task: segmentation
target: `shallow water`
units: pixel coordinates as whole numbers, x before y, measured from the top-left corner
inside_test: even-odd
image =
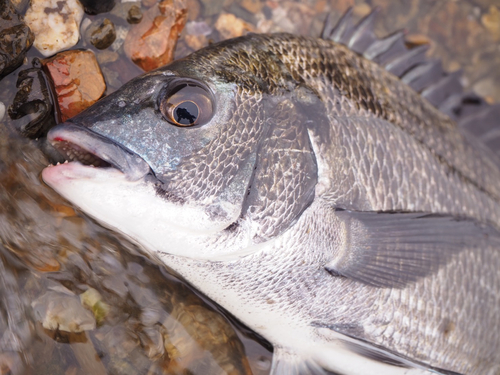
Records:
[[[8,373],[7,368],[14,374],[251,374],[269,373],[271,354],[269,345],[152,259],[124,238],[102,227],[66,202],[40,181],[40,172],[50,162],[41,150],[43,140],[26,140],[16,132],[14,124],[6,114],[0,125],[0,374]],[[350,0],[329,1],[252,1],[261,8],[255,15],[241,5],[247,1],[199,1],[201,9],[196,21],[204,20],[212,28],[220,12],[233,13],[253,26],[256,31],[285,31],[308,35],[318,35],[327,12],[334,11],[339,15],[350,5],[356,5],[355,11],[361,17],[371,5],[381,6],[379,35],[405,27],[414,42],[430,40],[432,55],[441,57],[449,69],[464,68],[466,87],[474,88],[491,101],[500,101],[500,35],[486,27],[484,20],[495,0],[458,1],[404,0],[380,0],[367,2]],[[107,89],[108,94],[141,71],[123,56],[117,64],[101,66],[104,71],[119,72]],[[29,52],[26,64],[0,81],[0,101],[9,106],[16,92],[15,83],[19,71],[31,67],[32,57],[41,57],[33,47]],[[186,42],[186,29],[179,40],[176,57],[182,57],[191,51]],[[216,42],[222,37],[215,31],[207,37]],[[74,48],[91,48],[82,42]],[[75,332],[68,333],[56,326]],[[84,309],[81,299],[88,305]]]

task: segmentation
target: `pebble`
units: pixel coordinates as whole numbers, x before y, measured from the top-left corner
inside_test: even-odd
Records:
[[[104,94],[106,87],[105,82],[95,56],[92,51],[73,50],[60,53],[52,58],[43,61],[44,66],[49,73],[53,82],[60,113],[61,121],[65,121],[79,113],[94,103]]]
[[[93,15],[111,11],[114,8],[115,4],[115,0],[79,0],[82,5],[83,5],[85,12],[85,13]]]
[[[187,0],[188,17],[188,21],[193,21],[199,18],[201,10],[201,5],[199,1],[197,0]]]
[[[23,136],[31,138],[38,138],[45,135],[50,128],[55,125],[54,112],[54,107],[50,93],[46,83],[47,81],[45,74],[40,68],[35,67],[23,70],[19,72],[16,86],[18,90],[15,96],[12,104],[8,109],[9,117],[13,120],[13,125]],[[59,264],[52,264],[58,269]]]
[[[42,325],[45,329],[52,330],[59,330],[69,332],[81,332],[96,329],[96,323],[95,319],[91,312],[85,309],[77,296],[55,291],[48,291],[32,303],[33,310],[35,317]]]
[[[86,37],[92,45],[93,45],[98,49],[105,49],[111,46],[116,39],[116,34],[115,25],[108,19],[106,18],[102,20],[97,20],[93,22],[88,28],[85,33]]]
[[[370,13],[371,11],[371,6],[366,3],[362,3],[355,6],[354,5],[353,11],[354,15],[359,18],[364,17]]]
[[[84,13],[82,5],[76,0],[59,1],[57,0],[32,0],[25,16],[25,21],[28,25],[35,35],[34,47],[44,56],[50,56],[62,50],[70,48],[77,44],[79,37],[79,27]]]
[[[186,43],[191,49],[196,50],[200,49],[207,46],[208,44],[208,40],[206,36],[202,35],[186,35],[185,37],[185,41]]]
[[[253,26],[238,18],[235,15],[227,13],[222,13],[218,18],[215,24],[215,28],[219,33],[222,39],[228,39],[241,36],[249,32],[254,31]]]
[[[240,5],[248,11],[255,14],[255,13],[259,13],[261,11],[264,4],[259,0],[243,0]]]
[[[187,17],[187,9],[185,0],[163,0],[158,5],[150,8],[144,12],[143,19],[141,23],[132,27],[126,38],[124,45],[124,50],[127,56],[137,65],[145,71],[150,71],[173,61],[175,47],[179,36],[185,25]]]
[[[136,24],[140,23],[143,17],[143,15],[140,7],[136,5],[132,5],[128,11],[127,22],[131,24]]]
[[[118,3],[110,13],[110,14],[120,18],[126,21],[129,15],[129,12],[132,7],[136,7],[141,8],[141,2],[139,1],[127,1],[129,2],[124,2]]]
[[[213,16],[220,13],[222,10],[224,6],[226,0],[200,0],[203,4],[204,9],[204,13],[203,15],[204,17],[208,17]]]
[[[21,17],[10,3],[10,0],[0,0],[0,79],[21,65],[27,52],[33,43],[34,39],[34,35],[30,29],[23,22]]]
[[[119,54],[113,51],[108,50],[104,50],[97,53],[97,59],[100,66],[118,60],[119,56]]]
[[[92,311],[97,322],[97,323],[101,323],[109,313],[110,307],[107,303],[103,301],[101,294],[97,290],[93,288],[89,288],[89,289],[80,295],[80,300],[83,305]]]
[[[30,0],[10,0],[11,4],[15,7],[16,11],[20,13],[23,13],[28,5],[29,1]]]
[[[207,36],[213,32],[212,28],[204,21],[191,21],[186,24],[186,31],[187,35],[188,35],[201,36],[199,35]]]
[[[481,17],[481,21],[483,25],[492,35],[495,40],[500,40],[500,11],[495,5],[490,5],[489,12],[485,14]]]
[[[122,26],[119,26],[115,27],[116,38],[115,40],[110,47],[111,51],[117,52],[123,45],[126,39],[130,29],[126,27]]]

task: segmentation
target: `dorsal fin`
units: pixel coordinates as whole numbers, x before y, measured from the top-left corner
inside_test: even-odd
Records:
[[[405,42],[404,31],[399,31],[384,38],[380,39],[374,34],[374,24],[379,8],[375,8],[372,12],[357,23],[354,22],[352,8],[349,8],[335,25],[331,14],[327,19],[322,34],[322,38],[346,45],[352,50],[375,62],[393,74],[397,76],[443,113],[447,115],[469,134],[478,139],[500,157],[500,105],[490,105],[483,99],[472,93],[463,93],[463,87],[461,81],[461,70],[449,73],[444,71],[439,60],[429,59],[425,56],[429,46],[425,44],[416,46]]]

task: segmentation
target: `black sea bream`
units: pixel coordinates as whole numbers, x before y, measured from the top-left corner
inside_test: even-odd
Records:
[[[344,375],[390,374],[500,374],[500,167],[498,135],[500,110],[471,94],[462,94],[457,74],[445,74],[437,62],[424,60],[425,46],[407,49],[401,32],[379,40],[372,34],[373,13],[354,27],[348,12],[335,28],[328,21],[321,39],[284,34],[250,35],[209,46],[167,66],[134,79],[75,118],[51,130],[47,139],[72,162],[44,169],[43,181],[104,225],[123,232],[180,274],[188,281],[274,345],[273,374],[320,373],[328,371]]]

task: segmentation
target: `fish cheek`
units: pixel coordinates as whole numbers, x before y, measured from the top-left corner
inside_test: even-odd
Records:
[[[264,117],[258,98],[250,93],[240,91],[237,95],[224,99],[231,100],[223,114],[219,116],[214,115],[214,122],[198,129],[181,129],[187,132],[198,131],[198,139],[205,139],[207,143],[181,158],[175,168],[157,176],[162,182],[161,191],[180,198],[189,204],[204,208],[207,215],[217,222],[224,222],[229,226],[238,220],[254,169],[257,149],[264,132]]]

